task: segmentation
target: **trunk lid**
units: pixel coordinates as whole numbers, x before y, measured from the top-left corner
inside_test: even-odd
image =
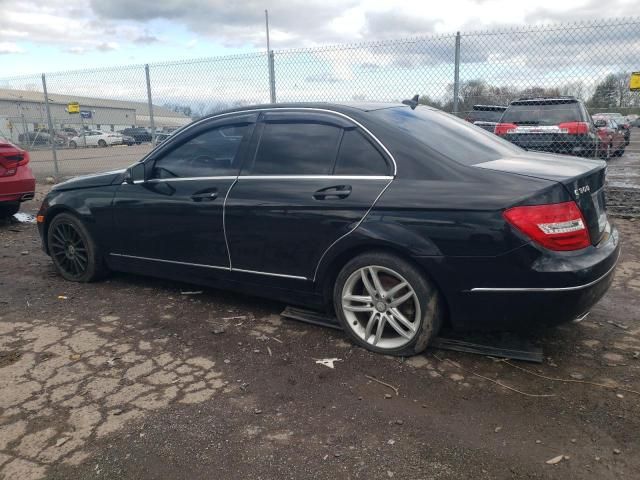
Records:
[[[561,183],[565,188],[572,199],[576,201],[586,221],[593,246],[599,242],[606,229],[607,221],[604,189],[606,169],[606,163],[602,161],[584,159],[575,157],[528,152],[517,157],[505,158],[473,165],[476,167],[549,180]]]

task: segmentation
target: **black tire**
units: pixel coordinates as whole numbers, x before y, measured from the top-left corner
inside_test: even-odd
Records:
[[[108,271],[98,247],[82,222],[74,215],[67,213],[60,213],[54,217],[48,227],[47,234],[47,243],[50,255],[57,270],[66,280],[78,282],[89,282],[97,280],[105,276]],[[72,252],[68,249],[72,246]]]
[[[71,148],[76,149],[78,145],[77,144],[75,141],[70,141],[69,145],[70,147]]]
[[[347,263],[338,274],[333,289],[333,305],[338,319],[343,329],[355,343],[369,350],[379,353],[398,356],[411,356],[423,352],[438,333],[443,322],[444,312],[443,300],[436,286],[413,264],[396,255],[383,251],[372,251],[357,256]],[[397,348],[381,348],[366,341],[355,333],[346,317],[342,304],[342,298],[346,283],[350,277],[364,267],[373,266],[390,270],[401,275],[414,291],[420,306],[419,323],[412,338],[405,344]],[[384,328],[393,334],[395,333],[387,323]]]
[[[105,140],[101,139],[98,142],[98,146],[103,148],[108,146],[107,145],[107,144]]]
[[[8,218],[19,212],[20,207],[20,202],[2,202],[0,205],[0,219]]]

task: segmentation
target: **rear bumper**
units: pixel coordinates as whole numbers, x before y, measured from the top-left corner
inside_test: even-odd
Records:
[[[0,202],[20,202],[32,199],[34,197],[35,187],[35,179],[29,166],[26,165],[18,167],[17,173],[13,176],[0,178]]]
[[[539,136],[532,134],[506,134],[503,138],[527,150],[566,154],[587,157],[593,157],[597,148],[599,143],[597,139],[586,136],[581,136],[558,134],[554,134],[552,139],[540,138],[544,136]]]
[[[440,285],[447,299],[452,326],[458,329],[477,330],[520,330],[569,322],[587,314],[606,292],[612,283],[620,251],[619,234],[613,227],[608,237],[597,245],[575,252],[553,252],[528,244],[501,257],[483,258],[448,258],[440,264],[437,279],[457,277],[454,281],[445,282]]]

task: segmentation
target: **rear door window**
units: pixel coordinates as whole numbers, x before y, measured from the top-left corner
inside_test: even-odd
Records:
[[[334,125],[310,121],[278,121],[265,123],[253,164],[242,173],[246,175],[329,175],[334,165],[342,129]]]
[[[389,167],[384,157],[380,152],[362,133],[355,129],[349,129],[344,131],[334,172],[337,175],[385,176],[390,174]]]
[[[499,122],[504,111],[488,110],[474,110],[469,113],[468,120],[472,122],[478,121],[495,122]]]

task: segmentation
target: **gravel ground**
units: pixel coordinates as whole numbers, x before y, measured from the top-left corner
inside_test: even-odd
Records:
[[[545,349],[545,364],[507,363],[468,354],[430,350],[424,355],[402,359],[372,354],[347,342],[341,333],[280,318],[283,305],[250,297],[131,275],[116,274],[96,284],[72,284],[61,279],[40,249],[35,224],[6,222],[0,230],[0,479],[256,479],[345,478],[480,479],[527,478],[636,479],[640,468],[640,232],[638,220],[617,219],[624,249],[612,288],[584,321],[541,332],[533,339]],[[337,358],[334,370],[315,362],[322,358]],[[25,211],[34,213],[43,193],[41,188],[36,201],[25,204]],[[371,378],[393,385],[397,392]]]

